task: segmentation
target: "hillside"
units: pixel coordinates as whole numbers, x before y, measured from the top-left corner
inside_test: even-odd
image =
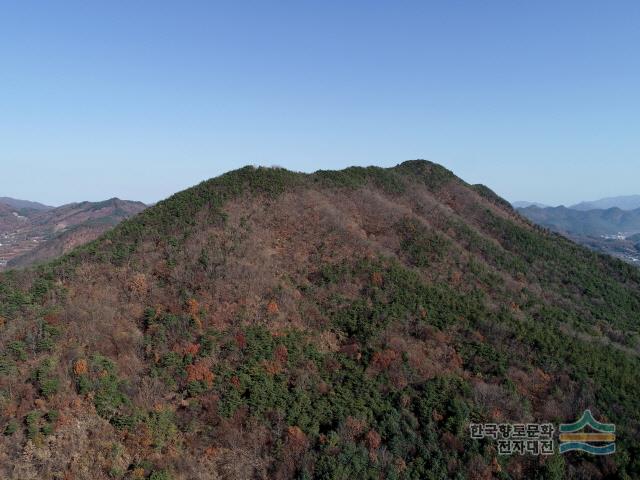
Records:
[[[5,204],[0,203],[0,231],[8,231],[19,228],[24,225],[25,225],[28,219],[23,211],[18,211],[10,206]]]
[[[31,208],[15,211],[15,200],[12,205],[0,203],[0,268],[7,266],[11,268],[21,267],[55,258],[77,246],[95,239],[121,221],[142,211],[146,207],[142,202],[125,201],[115,198],[100,202],[86,202],[74,203],[54,208]],[[19,201],[23,204],[39,205],[32,202]]]
[[[83,202],[67,204],[38,214],[30,217],[33,225],[41,226],[47,229],[47,231],[54,233],[61,231],[69,227],[74,226],[92,221],[103,222],[116,222],[136,214],[143,210],[146,206],[141,202],[127,201],[116,198],[112,198],[101,202]]]
[[[389,169],[371,167],[301,174],[279,169],[245,167],[187,189],[123,222],[98,239],[36,269],[0,273],[0,446],[0,479],[263,479],[636,478],[640,475],[640,370],[639,353],[640,270],[590,251],[530,223],[484,185],[470,186],[442,167],[425,161],[409,161]],[[469,438],[469,422],[574,422],[588,407],[600,421],[616,423],[616,455],[599,457],[572,453],[549,456],[497,456],[495,442]]]

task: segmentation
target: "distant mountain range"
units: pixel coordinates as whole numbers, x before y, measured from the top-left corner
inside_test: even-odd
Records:
[[[607,198],[590,202],[582,202],[570,207],[551,207],[537,206],[531,202],[516,202],[512,203],[518,212],[533,222],[537,224],[564,235],[594,250],[612,255],[640,266],[640,238],[636,238],[640,233],[640,195]]]
[[[37,202],[16,199],[8,197],[0,197],[0,204],[11,207],[11,208],[21,210],[25,210],[44,211],[49,210],[55,208],[55,207],[50,206]]]
[[[619,208],[579,210],[562,206],[542,208],[533,206],[519,209],[519,212],[534,222],[561,233],[580,235],[593,235],[597,236],[640,233],[640,209],[625,211]]]
[[[618,208],[622,210],[635,210],[640,208],[640,195],[629,195],[627,196],[621,196],[605,198],[598,200],[581,202],[570,207],[571,209],[584,211],[596,209],[603,209]]]
[[[626,211],[640,208],[640,195],[629,195],[625,196],[608,197],[593,201],[585,201],[566,207],[573,210],[588,211],[586,210],[603,209],[618,208]],[[548,205],[539,202],[521,201],[515,201],[510,203],[515,209],[526,208],[533,206],[540,208],[553,208]]]
[[[133,216],[147,207],[142,202],[126,201],[114,198],[101,202],[83,202],[54,207],[47,206],[39,203],[3,197],[0,203],[0,267],[22,267],[62,255],[71,249],[94,239],[123,220]]]
[[[516,201],[511,203],[514,208],[526,208],[532,206],[538,207],[540,208],[544,208],[549,207],[546,205],[541,203],[525,201]]]

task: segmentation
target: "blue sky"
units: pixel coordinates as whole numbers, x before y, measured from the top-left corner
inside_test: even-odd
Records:
[[[278,165],[302,171],[360,165],[391,166],[406,159],[425,158],[443,164],[467,181],[485,183],[509,200],[532,200],[555,204],[640,192],[640,2],[542,1],[374,1],[208,2],[186,1],[34,2],[19,0],[0,2],[0,194],[53,204],[116,197],[154,201],[210,177],[247,164]]]

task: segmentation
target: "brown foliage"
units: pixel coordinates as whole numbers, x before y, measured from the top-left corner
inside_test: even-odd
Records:
[[[309,448],[309,442],[304,432],[297,426],[288,426],[285,432],[284,446],[282,456],[275,473],[274,479],[289,479],[294,477],[296,470],[300,467],[300,463],[305,451]]]
[[[331,389],[329,385],[325,382],[324,381],[320,381],[317,385],[317,391],[322,395],[328,394],[329,393]]]
[[[397,471],[401,473],[405,471],[406,469],[406,463],[402,458],[398,457],[396,457],[393,462],[394,465]]]
[[[274,360],[281,364],[281,365],[285,365],[287,363],[288,357],[288,351],[286,347],[286,346],[281,344],[277,346],[274,352]]]
[[[60,314],[58,313],[48,313],[43,318],[46,323],[50,325],[59,325],[61,320],[60,318]]]
[[[200,311],[200,306],[197,300],[193,298],[191,298],[186,301],[186,310],[188,314],[194,317],[197,317]]]
[[[395,368],[390,370],[389,377],[390,381],[395,388],[401,390],[408,386],[408,380],[406,376],[401,369]]]
[[[272,315],[279,313],[279,307],[276,301],[272,299],[267,304],[267,312]]]
[[[88,372],[88,364],[86,360],[84,359],[79,359],[74,362],[73,368],[74,374],[78,376],[87,374]]]
[[[389,368],[391,364],[398,360],[399,356],[398,352],[390,349],[386,349],[381,351],[376,351],[372,356],[370,367],[380,372],[381,372]]]
[[[365,444],[369,450],[374,450],[379,448],[381,444],[381,437],[379,433],[372,429],[373,430],[369,430],[365,436]]]
[[[455,271],[451,273],[451,280],[453,284],[457,285],[461,283],[462,279],[462,272],[458,270]]]
[[[198,362],[198,363],[191,365],[186,366],[187,374],[187,382],[196,381],[201,381],[205,382],[208,386],[212,386],[214,378],[214,374],[210,370],[208,365],[204,362]]]
[[[237,344],[240,349],[244,349],[245,348],[247,344],[246,339],[246,335],[242,332],[240,332],[235,335],[235,340]]]
[[[520,394],[536,398],[543,396],[552,386],[552,377],[541,369],[536,368],[531,372],[526,372],[523,370],[511,367],[506,374],[515,384],[517,389]]]
[[[220,448],[214,446],[210,446],[206,448],[205,447],[204,453],[203,451],[205,457],[212,458],[216,457],[219,453],[220,452]]]
[[[263,360],[262,364],[266,372],[270,375],[274,375],[280,373],[282,370],[282,365],[278,362],[274,360]]]
[[[196,343],[187,343],[185,344],[176,344],[172,349],[173,351],[182,355],[189,355],[196,356],[200,350],[200,344]]]
[[[360,348],[359,344],[355,343],[344,345],[340,348],[340,352],[350,358],[357,360],[361,358]]]
[[[146,294],[148,290],[148,284],[146,276],[144,273],[137,273],[129,280],[128,285],[128,290],[133,293],[140,296]]]
[[[361,436],[364,431],[366,427],[366,423],[364,421],[351,416],[348,416],[345,420],[342,426],[342,434],[344,438],[350,441],[353,441],[357,438]]]
[[[134,479],[143,479],[145,475],[145,472],[144,468],[140,467],[136,467],[132,472],[131,477]]]
[[[297,426],[290,426],[287,428],[286,439],[286,443],[288,448],[294,452],[299,453],[305,450],[308,446],[308,441],[307,437],[303,431]]]
[[[445,431],[442,435],[441,439],[444,446],[449,450],[461,452],[464,448],[462,441],[453,434],[451,432]]]
[[[497,457],[494,457],[491,464],[492,470],[496,473],[500,473],[502,470],[502,468],[498,461]]]
[[[381,286],[383,283],[383,277],[382,273],[378,272],[373,272],[371,276],[371,281],[374,286]]]
[[[340,367],[340,364],[335,358],[331,357],[326,357],[324,360],[324,369],[328,372],[333,372],[337,371]]]

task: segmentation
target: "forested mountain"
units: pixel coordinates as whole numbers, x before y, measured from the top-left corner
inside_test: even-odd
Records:
[[[253,479],[605,478],[637,478],[640,474],[640,371],[639,352],[640,270],[590,251],[530,223],[484,185],[468,185],[443,167],[424,161],[409,161],[389,169],[371,167],[301,174],[279,169],[245,167],[185,190],[123,222],[102,237],[34,270],[4,272],[0,283],[0,477],[21,480],[50,478]],[[470,422],[574,422],[588,407],[600,421],[617,424],[616,455],[599,457],[573,453],[549,456],[497,456],[495,441],[470,439]]]

